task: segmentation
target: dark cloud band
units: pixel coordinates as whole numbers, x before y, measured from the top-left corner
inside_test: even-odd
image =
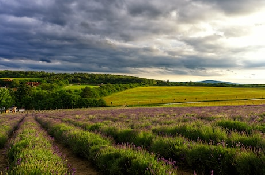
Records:
[[[235,0],[167,0],[163,1],[157,0],[148,1],[136,0],[89,0],[41,0],[37,1],[25,0],[16,0],[10,1],[0,0],[0,58],[1,69],[11,69],[69,71],[105,72],[114,73],[135,73],[135,70],[148,69],[155,69],[173,74],[191,74],[193,70],[200,70],[234,68],[239,67],[238,60],[232,54],[236,52],[234,48],[229,48],[221,44],[225,37],[237,37],[246,35],[248,31],[238,28],[237,33],[234,27],[220,27],[225,36],[220,36],[216,33],[209,33],[205,36],[191,36],[206,30],[205,28],[194,27],[201,23],[205,23],[216,18],[238,15],[245,15],[259,9],[260,5],[265,5],[264,0],[243,0],[239,2]],[[240,62],[247,65],[247,62]]]

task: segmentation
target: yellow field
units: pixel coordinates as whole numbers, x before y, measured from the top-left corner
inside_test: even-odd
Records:
[[[151,87],[140,87],[131,89],[110,95],[111,96],[103,97],[109,106],[120,106],[127,105],[131,106],[144,105],[159,105],[163,104],[166,106],[196,106],[229,105],[244,105],[261,104],[265,104],[265,88],[255,88],[221,87],[188,87],[184,86],[170,87],[153,86]]]

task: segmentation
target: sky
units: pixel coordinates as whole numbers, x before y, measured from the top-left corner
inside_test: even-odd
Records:
[[[265,83],[265,0],[260,0],[0,0],[0,70],[22,70],[58,72],[80,72],[118,74],[178,82],[210,80],[215,80],[239,83]]]

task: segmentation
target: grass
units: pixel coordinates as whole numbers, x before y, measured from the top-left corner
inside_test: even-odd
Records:
[[[69,84],[69,85],[62,88],[65,90],[80,90],[86,87],[95,88],[99,87],[100,86],[86,85],[79,85]]]
[[[209,106],[232,105],[240,105],[261,104],[265,104],[265,88],[247,88],[225,87],[180,87],[182,86],[174,87],[158,87],[155,86],[151,87],[139,87],[116,93],[103,98],[109,106],[119,106],[126,105],[133,106],[152,105],[156,105],[167,104],[170,106]]]

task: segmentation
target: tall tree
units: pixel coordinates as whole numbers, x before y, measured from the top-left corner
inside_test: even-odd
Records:
[[[0,107],[7,107],[5,108],[12,106],[12,105],[14,101],[11,95],[10,94],[8,89],[6,88],[0,88]]]
[[[95,88],[85,87],[86,88],[82,89],[81,93],[81,97],[84,98],[99,98],[99,94],[97,90]]]
[[[16,101],[16,105],[20,108],[21,107],[29,108],[28,105],[29,104],[31,103],[31,99],[32,91],[31,87],[24,83],[21,83],[15,92]]]

